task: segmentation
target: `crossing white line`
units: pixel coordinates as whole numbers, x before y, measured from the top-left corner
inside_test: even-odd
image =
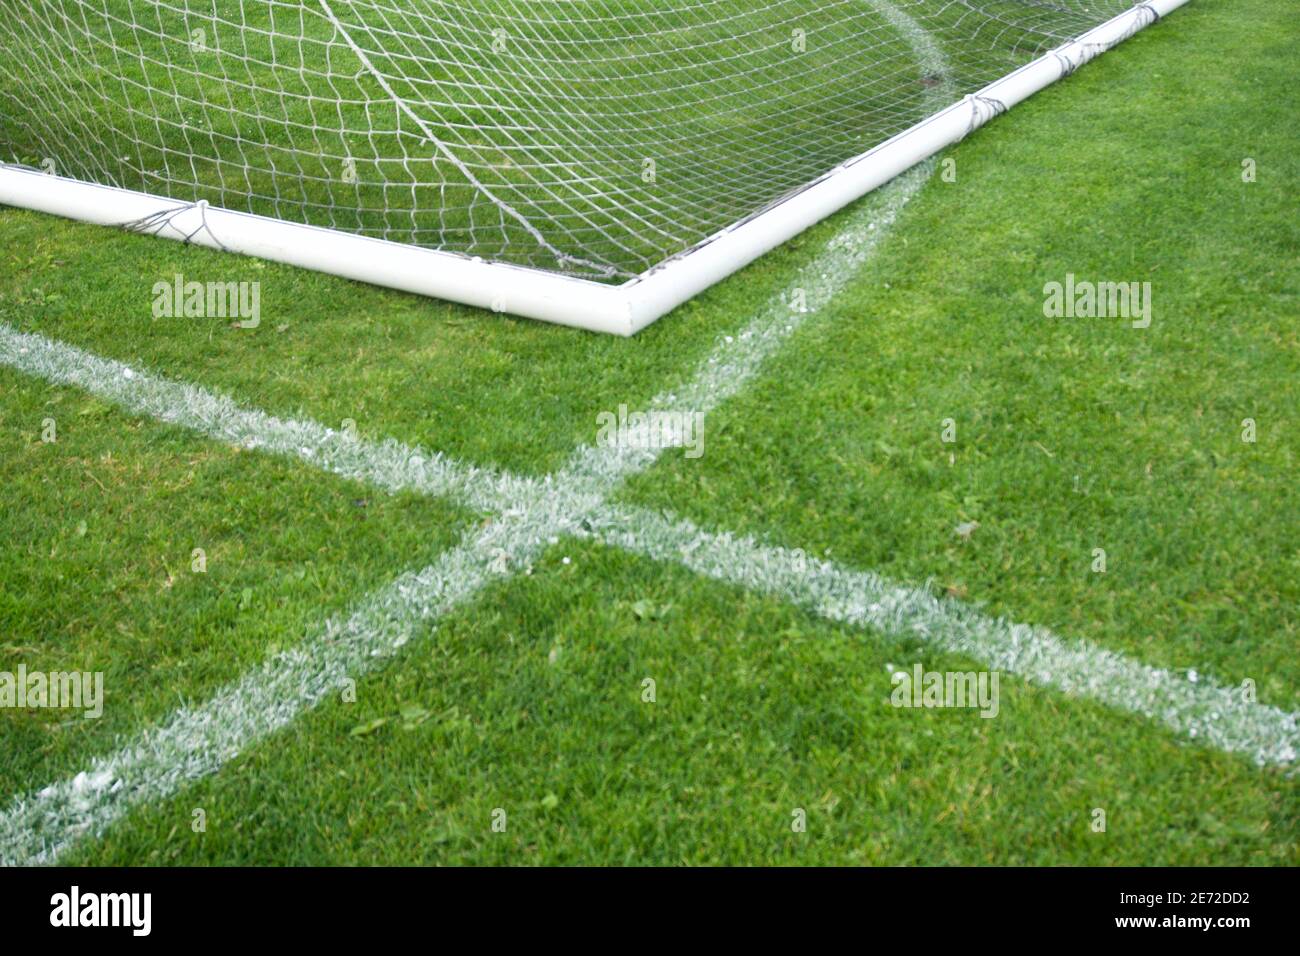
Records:
[[[99,835],[134,807],[167,798],[230,760],[388,659],[442,616],[472,599],[486,584],[528,564],[558,536],[587,536],[656,560],[674,561],[710,578],[790,600],[829,620],[922,638],[937,649],[969,656],[985,666],[1151,718],[1211,746],[1248,755],[1261,764],[1292,764],[1300,741],[1296,714],[1253,702],[1205,677],[1196,683],[1080,641],[983,615],[972,608],[859,571],[807,559],[801,553],[703,529],[644,509],[611,505],[606,499],[623,479],[655,462],[658,449],[584,446],[555,474],[532,479],[474,467],[391,440],[372,444],[314,422],[278,418],[192,385],[175,383],[66,345],[0,325],[0,363],[55,383],[77,386],[121,407],[225,441],[297,459],[332,473],[393,492],[403,490],[452,499],[495,517],[427,568],[402,575],[289,651],[280,653],[198,706],[176,711],[160,725],[142,732],[74,777],[18,799],[0,817],[0,864],[50,863],[78,840]],[[778,300],[716,349],[685,384],[652,400],[651,409],[707,412],[742,388],[806,317]],[[931,172],[928,164],[904,175],[856,209],[828,248],[791,281],[788,292],[801,287],[812,312],[829,300],[857,273],[897,214]],[[919,60],[935,73],[938,51],[914,34]]]
[[[831,621],[918,638],[937,650],[973,658],[991,670],[1018,675],[1029,682],[1098,701],[1112,708],[1148,717],[1208,746],[1249,756],[1258,764],[1293,765],[1300,750],[1300,715],[1257,702],[1240,688],[1225,686],[1204,675],[1190,675],[1152,667],[1084,641],[1064,639],[1044,629],[989,616],[959,602],[940,598],[925,589],[889,581],[871,572],[847,569],[806,556],[801,550],[761,546],[751,538],[704,531],[690,522],[638,508],[613,507],[589,518],[586,527],[601,541],[656,560],[679,562],[697,573],[750,590],[792,601]]]
[[[93,760],[89,769],[16,802],[0,819],[0,865],[37,865],[51,862],[78,839],[98,835],[135,806],[167,798],[189,782],[211,774],[252,745],[286,726],[305,711],[342,692],[348,680],[356,681],[394,655],[424,628],[474,597],[490,580],[507,578],[536,558],[559,535],[576,535],[589,501],[556,495],[542,482],[526,482],[524,495],[504,504],[497,516],[419,572],[407,572],[362,600],[350,614],[335,616],[305,643],[275,655],[197,707],[177,709],[162,725],[145,730],[113,754]]]
[[[1080,642],[1067,642],[1039,629],[984,617],[955,602],[940,601],[922,590],[888,583],[868,572],[847,570],[801,557],[799,552],[761,547],[748,540],[713,534],[643,509],[605,506],[604,495],[624,474],[654,460],[653,449],[581,448],[565,471],[541,480],[479,469],[393,441],[369,444],[310,421],[278,419],[191,385],[175,384],[40,336],[19,334],[0,324],[0,361],[51,381],[75,385],[128,409],[190,428],[212,437],[299,458],[327,471],[384,489],[450,497],[485,512],[514,515],[563,506],[572,515],[602,516],[601,540],[656,559],[680,561],[697,572],[754,590],[787,597],[832,620],[924,636],[943,649],[966,653],[993,668],[1161,721],[1178,732],[1227,751],[1244,753],[1261,763],[1291,764],[1299,747],[1295,714],[1244,700],[1238,689],[1221,687],[1206,676],[1195,682]],[[736,363],[727,362],[714,379],[715,360],[683,391],[694,404],[712,407],[737,379]],[[536,540],[493,539],[497,559],[524,563],[536,555]],[[755,335],[770,334],[779,317],[773,314],[750,329]],[[544,517],[557,527],[565,523],[555,510]],[[716,380],[715,389],[699,389],[698,382]],[[653,404],[668,406],[672,395]]]
[[[417,631],[469,600],[491,579],[528,564],[557,536],[585,535],[657,560],[675,561],[712,578],[793,601],[832,621],[922,637],[940,650],[964,654],[993,668],[1152,718],[1214,747],[1247,754],[1260,763],[1292,763],[1297,745],[1296,715],[1252,702],[1205,678],[1196,683],[1081,642],[1066,641],[1039,629],[995,619],[927,592],[729,535],[715,534],[644,509],[608,505],[605,498],[622,478],[654,462],[655,448],[581,447],[562,471],[539,480],[476,468],[390,440],[372,445],[310,421],[278,419],[192,385],[177,384],[60,343],[0,326],[0,363],[60,384],[74,385],[128,409],[226,441],[299,459],[327,471],[384,489],[446,496],[499,517],[423,570],[403,575],[297,647],[272,658],[198,707],[182,709],[79,774],[17,801],[0,819],[0,862],[48,863],[79,838],[100,833],[136,805],[161,800],[228,761],[395,654]],[[804,319],[776,304],[730,342],[723,342],[686,386],[653,401],[652,407],[708,410],[741,387],[775,346]],[[861,214],[837,240],[835,262],[820,260],[803,277],[813,294],[830,295],[830,275],[849,276],[924,175],[920,173],[883,196],[874,218]]]
[[[526,565],[556,537],[576,534],[621,480],[655,462],[661,449],[619,446],[579,448],[559,473],[534,480],[470,467],[390,441],[372,445],[310,421],[279,419],[192,385],[177,384],[70,346],[0,324],[0,364],[58,383],[78,386],[124,408],[195,430],[210,437],[299,459],[338,475],[370,483],[390,491],[411,490],[450,497],[498,517],[421,572],[404,575],[366,599],[347,617],[336,617],[294,649],[275,656],[198,707],[178,710],[159,726],[143,732],[74,777],[18,799],[0,817],[0,864],[20,865],[52,862],[76,841],[101,834],[135,806],[167,798],[189,782],[210,774],[336,691],[345,677],[356,679],[397,650],[418,628],[425,628],[479,591],[492,577]],[[856,208],[835,241],[794,279],[811,303],[826,302],[853,277],[899,210],[924,183],[932,164],[912,170]],[[666,392],[651,407],[671,407],[684,395],[695,411],[706,412],[740,388],[771,352],[807,318],[777,301],[733,338],[721,342],[677,396]]]
[[[409,490],[432,496],[452,498],[469,506],[486,510],[515,493],[510,478],[454,461],[440,454],[418,451],[393,440],[370,444],[313,421],[280,418],[239,405],[230,398],[190,384],[174,382],[34,333],[22,333],[0,322],[0,364],[53,383],[78,387],[125,410],[189,429],[221,442],[302,460],[331,473],[390,491]]]
[[[0,363],[53,382],[77,386],[119,406],[226,441],[302,460],[324,470],[385,489],[448,497],[498,517],[423,570],[403,575],[294,649],[278,654],[198,707],[182,709],[77,775],[19,800],[0,817],[0,861],[10,864],[50,862],[79,838],[100,834],[134,806],[164,799],[273,733],[397,652],[412,635],[470,599],[492,578],[524,566],[559,536],[593,534],[604,542],[659,560],[677,561],[709,577],[790,599],[833,621],[923,637],[938,648],[968,655],[994,668],[1155,719],[1220,749],[1245,753],[1262,763],[1289,763],[1296,758],[1296,715],[1246,701],[1207,679],[1195,684],[1081,642],[1068,642],[1040,630],[986,617],[969,608],[859,572],[801,558],[798,552],[763,547],[747,539],[713,534],[646,510],[608,505],[605,498],[625,477],[652,464],[659,452],[654,448],[586,446],[577,450],[561,472],[537,479],[477,468],[392,441],[370,444],[311,421],[279,419],[192,385],[175,383],[63,344],[0,325]],[[707,411],[737,391],[805,317],[776,302],[731,341],[722,342],[685,386],[654,399],[651,408]],[[928,170],[911,173],[855,216],[826,253],[796,278],[813,302],[825,301],[856,272]]]

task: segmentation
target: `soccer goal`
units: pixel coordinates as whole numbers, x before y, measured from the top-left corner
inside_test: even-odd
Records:
[[[471,305],[605,332],[632,334],[696,294],[1182,5],[1184,0],[806,0],[25,0],[0,14],[0,202],[283,262]]]

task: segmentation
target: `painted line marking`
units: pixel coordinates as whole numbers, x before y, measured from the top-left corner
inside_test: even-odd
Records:
[[[847,569],[805,555],[801,550],[759,545],[752,538],[702,530],[690,522],[635,507],[612,507],[590,521],[596,540],[658,561],[676,561],[698,574],[756,592],[789,600],[830,621],[918,638],[936,649],[972,658],[992,670],[1018,675],[1029,682],[1161,722],[1179,734],[1224,751],[1247,755],[1259,765],[1294,763],[1300,750],[1300,715],[1246,699],[1241,688],[1225,686],[1203,675],[1193,682],[1186,675],[1150,666],[1085,641],[1063,638],[1041,628],[989,616],[955,600],[940,598],[925,589],[892,582],[872,572]]]
[[[77,386],[126,408],[224,440],[302,460],[324,470],[389,490],[445,496],[500,516],[419,572],[402,575],[300,645],[265,662],[197,708],[184,708],[74,777],[18,800],[0,819],[0,860],[7,863],[49,863],[80,838],[100,834],[135,806],[167,798],[188,783],[215,772],[225,763],[340,689],[344,678],[357,679],[397,652],[421,628],[470,600],[486,583],[532,561],[559,535],[586,536],[656,560],[676,561],[705,576],[792,601],[830,620],[895,634],[908,633],[1026,679],[1157,720],[1212,747],[1248,754],[1260,763],[1289,763],[1295,759],[1297,715],[1245,701],[1207,679],[1196,684],[1082,642],[1070,642],[1038,629],[994,619],[923,591],[725,534],[715,534],[644,509],[608,505],[605,497],[625,477],[650,465],[659,454],[655,449],[582,447],[560,473],[536,479],[475,468],[389,440],[372,445],[313,422],[279,419],[191,385],[181,385],[0,324],[0,362],[53,382]],[[651,407],[711,408],[737,391],[781,341],[803,320],[780,305],[766,311],[732,341],[719,346],[688,385],[651,403]],[[865,259],[882,229],[838,243],[840,262]],[[897,189],[875,221],[887,223],[923,180],[920,173]],[[846,268],[826,283],[841,283],[856,270]],[[832,276],[821,261],[808,271]]]
[[[0,863],[49,863],[79,839],[100,834],[137,805],[168,798],[188,783],[218,771],[225,763],[398,652],[417,631],[473,598],[487,583],[529,563],[559,535],[588,536],[652,559],[677,561],[701,575],[793,601],[832,621],[920,636],[940,648],[972,657],[996,669],[1151,718],[1219,749],[1250,754],[1259,763],[1292,763],[1297,749],[1297,715],[1238,699],[1234,691],[1206,681],[1194,684],[1112,652],[998,619],[920,590],[726,534],[716,534],[647,510],[607,505],[605,498],[622,480],[655,462],[658,450],[583,446],[558,473],[537,480],[470,466],[396,442],[366,443],[314,422],[279,419],[197,387],[175,383],[0,324],[0,363],[56,383],[77,386],[126,409],[189,428],[215,439],[284,455],[388,491],[408,490],[451,499],[500,517],[420,571],[407,573],[361,600],[349,615],[332,617],[314,637],[253,669],[199,707],[182,709],[76,776],[19,799],[0,818]],[[655,398],[651,409],[707,411],[740,390],[807,316],[790,314],[783,303],[772,305],[733,339],[719,345],[686,386]],[[828,300],[857,273],[899,211],[929,175],[931,162],[906,173],[856,212],[821,257],[800,271],[792,286],[806,289],[810,303]],[[921,62],[931,63],[937,51],[917,48]]]
[[[536,480],[464,466],[442,455],[430,455],[391,440],[373,446],[314,422],[276,418],[193,385],[182,385],[0,323],[0,364],[59,384],[74,385],[131,411],[190,428],[212,438],[295,458],[341,476],[367,482],[389,491],[410,490],[452,498],[499,517],[421,571],[405,574],[361,601],[350,615],[331,618],[319,632],[247,673],[199,707],[179,709],[159,725],[138,734],[112,754],[94,759],[88,770],[16,800],[0,817],[0,864],[27,865],[53,862],[78,840],[97,837],[136,806],[165,799],[188,783],[210,774],[329,695],[345,676],[359,677],[402,647],[417,626],[428,626],[478,592],[488,582],[526,564],[559,536],[580,534],[582,521],[603,507],[607,495],[625,478],[652,465],[662,449],[582,446],[560,472]],[[828,302],[858,271],[903,206],[924,184],[934,164],[927,163],[904,174],[856,208],[823,253],[797,272],[792,285],[805,288],[810,303]],[[695,411],[707,411],[737,391],[760,367],[760,363],[808,318],[776,302],[761,312],[742,331],[718,344],[685,387],[654,399],[650,406],[668,408],[685,399]]]

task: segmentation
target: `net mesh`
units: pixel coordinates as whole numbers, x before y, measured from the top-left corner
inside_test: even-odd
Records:
[[[636,275],[754,214],[933,112],[936,90],[953,97],[976,89],[1132,6],[1129,0],[307,0],[6,0],[0,16],[0,159],[95,182],[490,259],[612,281]],[[918,55],[918,35],[938,57]]]

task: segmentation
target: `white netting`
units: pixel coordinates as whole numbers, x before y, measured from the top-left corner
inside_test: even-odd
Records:
[[[931,113],[935,86],[967,93],[1132,6],[1130,0],[328,0],[4,0],[0,14],[0,161],[52,166],[61,175],[483,257],[598,278],[633,276],[745,218]],[[950,75],[939,78],[915,51],[914,25],[942,50]]]

